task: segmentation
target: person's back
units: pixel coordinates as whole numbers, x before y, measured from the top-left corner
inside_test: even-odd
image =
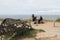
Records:
[[[41,15],[40,17],[40,21],[44,20],[43,19]]]
[[[38,20],[38,24],[40,24],[43,20],[42,16],[40,16],[40,18]]]

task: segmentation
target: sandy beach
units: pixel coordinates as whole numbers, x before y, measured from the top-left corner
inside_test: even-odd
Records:
[[[38,29],[42,29],[46,31],[46,32],[39,33],[38,31],[36,38],[39,40],[41,39],[42,40],[60,40],[59,36],[60,38],[60,23],[59,22],[55,22],[55,28],[54,26],[54,22],[46,22],[43,24],[38,24],[38,26],[36,26],[36,25],[32,23],[33,27],[33,28]]]

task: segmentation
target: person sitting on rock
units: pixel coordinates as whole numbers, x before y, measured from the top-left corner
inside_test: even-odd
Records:
[[[41,15],[40,18],[38,20],[38,24],[43,23],[43,17]]]
[[[34,23],[35,24],[37,24],[37,17],[35,15],[34,20],[35,18]]]
[[[35,17],[33,13],[32,16],[32,21],[35,21]]]

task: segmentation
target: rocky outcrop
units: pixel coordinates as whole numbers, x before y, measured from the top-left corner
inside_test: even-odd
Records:
[[[0,26],[0,36],[3,35],[7,34],[12,35],[15,33],[16,36],[18,34],[19,35],[23,34],[28,31],[32,29],[31,25],[26,21],[25,21],[18,19],[7,18],[3,20]]]

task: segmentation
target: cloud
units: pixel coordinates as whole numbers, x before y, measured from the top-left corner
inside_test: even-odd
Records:
[[[60,8],[60,6],[56,4],[60,3],[55,1],[49,0],[30,0],[20,1],[22,0],[18,1],[18,0],[17,1],[18,8],[22,7],[20,8],[24,9],[29,8],[33,8],[38,10],[39,9],[44,9],[47,8],[45,9],[52,8]]]
[[[23,9],[30,8],[38,9],[47,8],[60,8],[59,4],[60,2],[58,1],[54,1],[56,0],[52,1],[54,0],[0,0],[0,6],[11,8]]]
[[[48,10],[46,11],[37,11],[40,12],[60,12],[60,10]]]
[[[1,14],[4,15],[2,14],[7,15],[13,15],[26,14],[32,14],[38,12],[36,11],[41,12],[44,14],[43,12],[60,12],[60,0],[0,0],[0,14],[1,12],[0,16]]]

